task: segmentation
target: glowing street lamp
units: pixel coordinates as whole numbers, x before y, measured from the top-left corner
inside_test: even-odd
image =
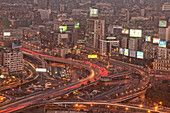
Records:
[[[155,108],[155,111],[159,110],[158,109],[157,105]]]
[[[160,105],[162,105],[162,102],[159,102]]]
[[[80,105],[76,104],[75,103],[75,107],[78,107]]]
[[[141,108],[144,106],[142,104],[138,106]]]

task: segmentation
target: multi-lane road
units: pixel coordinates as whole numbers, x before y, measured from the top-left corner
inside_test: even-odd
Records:
[[[0,113],[7,113],[15,111],[19,109],[24,108],[30,105],[34,104],[38,102],[41,102],[42,100],[52,98],[66,94],[77,89],[81,87],[82,84],[84,84],[86,85],[88,81],[94,82],[95,81],[94,78],[104,74],[107,74],[107,72],[104,72],[100,70],[100,67],[98,67],[95,65],[87,62],[75,61],[66,60],[61,58],[57,58],[49,56],[43,55],[36,53],[32,52],[32,54],[37,55],[41,55],[42,57],[49,58],[49,60],[59,61],[65,63],[80,66],[89,70],[91,75],[86,78],[80,80],[73,83],[70,83],[65,86],[60,87],[56,89],[45,90],[45,91],[38,94],[32,95],[27,97],[20,100],[18,100],[2,107],[0,107]],[[27,51],[27,52],[31,53],[28,51]]]
[[[42,102],[43,100],[52,98],[67,94],[77,89],[81,88],[82,84],[86,85],[88,81],[94,82],[99,79],[100,79],[100,76],[106,76],[108,72],[105,68],[104,68],[88,62],[76,60],[69,60],[61,58],[53,57],[54,56],[45,55],[33,52],[24,48],[20,48],[24,51],[24,54],[31,54],[38,57],[39,56],[43,57],[43,59],[52,61],[61,62],[67,64],[75,65],[81,67],[82,67],[90,71],[90,76],[87,76],[89,77],[77,81],[73,83],[69,83],[64,86],[54,89],[52,89],[46,90],[40,93],[33,94],[24,98],[13,102],[0,108],[0,113],[7,113],[15,111],[29,106],[38,103]],[[141,90],[143,86],[143,89],[147,87],[146,86],[149,82],[149,77],[145,72],[134,67],[129,66],[127,65],[130,68],[137,71],[141,74],[143,79],[140,84],[135,88],[137,88],[136,91]],[[112,62],[121,64],[122,63],[121,62],[113,61]],[[122,64],[122,65],[126,65],[125,64]],[[131,96],[127,97],[130,98],[130,97]]]

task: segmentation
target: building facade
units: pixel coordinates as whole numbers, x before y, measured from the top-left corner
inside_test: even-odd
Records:
[[[170,71],[170,49],[164,48],[158,48],[158,59],[155,59],[154,62],[153,69],[156,71]]]
[[[105,55],[110,54],[111,55],[113,53],[114,49],[118,48],[119,46],[119,40],[114,40],[110,41],[106,40],[100,40],[100,53],[101,55]]]
[[[153,69],[156,71],[170,71],[170,59],[163,59],[165,60],[160,59],[156,59],[155,58],[154,63]]]
[[[23,69],[23,53],[21,51],[17,50],[8,50],[4,52],[3,55],[3,66],[5,66],[9,68],[9,72],[13,72],[22,71]]]
[[[103,40],[104,38],[105,33],[104,35],[105,27],[105,22],[104,20],[96,19],[88,19],[87,22],[86,30],[87,46],[92,47],[98,49],[99,49],[99,42],[100,44],[99,40]]]

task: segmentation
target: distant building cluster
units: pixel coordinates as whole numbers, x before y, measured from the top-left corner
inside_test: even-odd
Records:
[[[79,47],[77,48],[86,49],[90,53],[96,51],[101,55],[117,56],[134,59],[141,61],[148,61],[153,62],[153,70],[158,71],[170,71],[170,0],[119,0],[115,1],[111,0],[21,0],[17,0],[13,1],[9,0],[5,0],[0,3],[0,41],[10,40],[12,41],[16,40],[21,41],[21,46],[31,50],[38,51],[42,51],[44,50],[50,54],[57,54],[62,57],[65,57],[66,54],[70,53],[70,48]],[[20,53],[16,53],[11,53],[11,57],[20,56]],[[16,69],[10,69],[13,67],[11,63],[11,66],[7,65],[10,71],[14,71]],[[20,71],[20,66],[15,68]],[[13,62],[14,58],[9,62]],[[3,55],[4,54],[8,55],[4,51]],[[7,60],[3,62],[8,62],[8,58]]]

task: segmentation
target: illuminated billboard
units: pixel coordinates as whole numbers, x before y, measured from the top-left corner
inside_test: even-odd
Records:
[[[119,54],[123,54],[122,55],[124,54],[124,50],[121,48],[119,48]]]
[[[151,36],[145,36],[145,41],[147,42],[151,42]]]
[[[122,34],[129,34],[129,29],[122,29]]]
[[[130,55],[128,56],[132,57],[136,57],[136,51],[130,50]]]
[[[159,27],[167,27],[167,21],[163,20],[160,20],[159,23]]]
[[[97,58],[99,56],[95,55],[88,55],[88,58]]]
[[[4,31],[3,36],[11,36],[11,33],[9,32],[5,32]]]
[[[66,32],[67,30],[67,26],[59,26],[60,32],[63,33],[61,32]]]
[[[143,52],[137,51],[137,58],[142,59],[143,59]]]
[[[153,38],[153,43],[159,44],[160,38]]]
[[[142,30],[132,29],[130,29],[130,37],[142,37]]]
[[[108,37],[105,39],[112,40],[116,39],[116,37]]]
[[[79,27],[79,23],[75,23],[74,26],[77,30]]]
[[[129,53],[128,49],[124,49],[124,55],[127,56],[129,55]]]
[[[98,15],[98,9],[90,9],[90,17],[97,17]]]
[[[47,69],[43,68],[36,68],[36,71],[39,72],[47,72]]]
[[[159,41],[159,47],[165,47],[166,49],[166,41]]]

